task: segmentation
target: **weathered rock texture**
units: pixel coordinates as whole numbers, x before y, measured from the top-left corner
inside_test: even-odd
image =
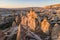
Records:
[[[50,25],[47,19],[45,17],[44,19],[41,23],[41,30],[45,33],[49,33],[49,29]]]
[[[57,24],[55,24],[52,30],[52,33],[51,34],[52,40],[60,40],[60,26]]]

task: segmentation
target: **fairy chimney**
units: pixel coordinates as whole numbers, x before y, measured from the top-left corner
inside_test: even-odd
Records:
[[[30,14],[29,14],[32,18],[36,19],[34,18],[37,18],[37,15],[33,10],[32,8],[30,11]]]
[[[34,31],[36,26],[35,19],[36,17],[37,19],[37,14],[33,11],[31,9],[29,14],[27,14],[28,21],[28,25],[30,29]]]
[[[27,24],[27,17],[23,16],[21,18],[21,24],[26,26]]]
[[[49,33],[49,29],[50,25],[47,19],[45,17],[41,23],[41,30],[45,33]]]

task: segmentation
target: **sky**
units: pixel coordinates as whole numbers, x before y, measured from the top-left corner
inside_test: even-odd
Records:
[[[0,0],[0,8],[18,8],[31,7],[43,7],[48,5],[59,4],[60,4],[60,0]]]

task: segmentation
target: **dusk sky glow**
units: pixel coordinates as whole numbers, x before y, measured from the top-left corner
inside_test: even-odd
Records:
[[[60,4],[60,0],[0,0],[0,8],[17,8],[30,7],[43,7],[49,5],[56,4]]]

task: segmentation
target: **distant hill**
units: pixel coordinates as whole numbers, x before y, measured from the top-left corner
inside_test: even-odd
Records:
[[[60,4],[53,4],[55,5],[50,5],[43,8],[49,9],[50,8],[60,8]]]
[[[55,4],[53,5],[51,6],[59,6],[60,8],[60,4]]]

